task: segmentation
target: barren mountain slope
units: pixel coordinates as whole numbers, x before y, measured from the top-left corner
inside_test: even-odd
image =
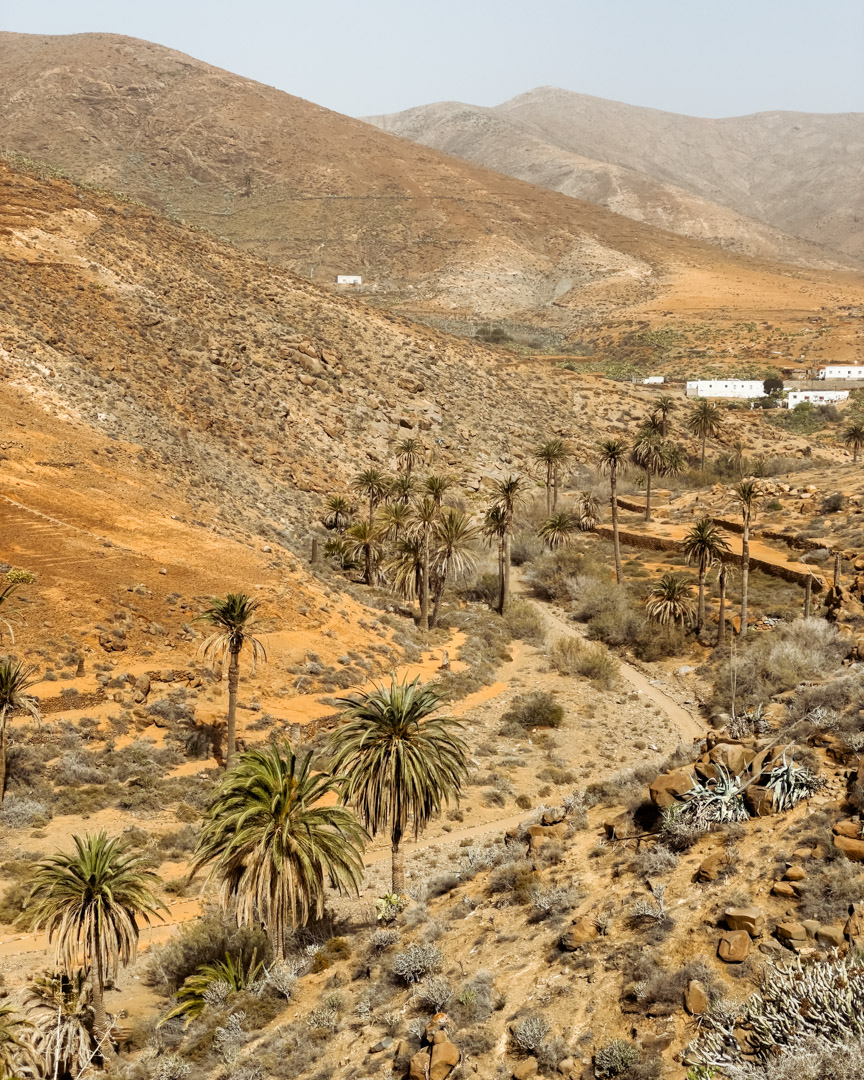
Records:
[[[120,189],[317,280],[330,282],[337,272],[360,272],[378,302],[410,312],[451,313],[471,318],[518,317],[566,325],[581,317],[648,300],[696,266],[720,281],[743,265],[736,256],[639,224],[595,206],[489,172],[153,44],[110,35],[43,36],[0,34],[0,118],[7,147],[57,164],[94,183]]]
[[[794,242],[796,237],[858,259],[864,254],[861,175],[864,168],[864,124],[858,114],[826,115],[780,112],[716,120],[676,115],[544,86],[490,109],[451,103],[440,103],[370,120],[382,128],[517,177],[597,203],[631,217],[756,254],[817,265],[831,255]]]

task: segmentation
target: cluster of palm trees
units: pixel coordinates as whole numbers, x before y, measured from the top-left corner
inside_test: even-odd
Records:
[[[188,877],[206,869],[222,907],[240,925],[265,928],[276,956],[287,957],[295,930],[324,915],[326,890],[357,894],[362,884],[364,846],[370,837],[387,832],[391,850],[392,893],[399,897],[405,890],[402,841],[410,832],[416,839],[432,817],[460,796],[467,775],[468,749],[459,734],[460,722],[437,714],[442,703],[431,688],[391,678],[390,683],[341,699],[346,721],[330,738],[322,763],[314,764],[311,752],[299,757],[287,741],[249,750],[235,756],[208,804]],[[27,1017],[0,1007],[0,1070],[12,1077],[29,1061],[40,1056],[46,1073],[58,1075],[112,1055],[112,1024],[105,1007],[105,985],[134,959],[142,924],[149,924],[166,909],[155,894],[160,879],[146,864],[146,856],[130,850],[126,842],[101,832],[73,837],[74,851],[45,858],[37,868],[27,912],[31,930],[46,930],[58,971],[30,985]]]

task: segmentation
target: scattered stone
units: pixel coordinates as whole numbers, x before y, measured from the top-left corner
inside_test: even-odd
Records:
[[[429,1080],[446,1080],[446,1078],[460,1062],[461,1055],[458,1049],[441,1031],[440,1034],[445,1037],[440,1041],[436,1038],[431,1050],[431,1056],[429,1074]]]
[[[807,937],[807,930],[801,922],[779,922],[775,930],[776,937],[780,940],[785,942],[800,941],[805,941]]]
[[[833,834],[853,839],[862,839],[862,826],[861,822],[850,820],[845,820],[837,823],[833,826]]]
[[[838,948],[844,945],[845,941],[843,928],[834,926],[822,925],[816,932],[815,937],[818,942],[827,947]]]
[[[753,906],[749,907],[729,908],[724,913],[724,920],[728,928],[733,931],[745,930],[750,937],[758,937],[764,930],[764,915],[760,908]]]
[[[512,1072],[513,1080],[529,1080],[537,1075],[539,1066],[535,1057],[531,1056],[521,1061],[513,1068]]]
[[[773,791],[762,786],[752,784],[745,790],[745,804],[752,817],[766,817],[774,814]]]
[[[683,999],[685,1010],[691,1015],[702,1015],[707,1011],[709,1004],[709,999],[707,991],[703,983],[698,980],[690,980],[687,987],[684,992]]]
[[[793,882],[783,881],[775,881],[771,891],[773,895],[787,899],[798,899],[799,893]]]
[[[710,882],[716,880],[728,865],[728,859],[724,851],[719,851],[710,855],[703,860],[698,869],[696,875],[696,880],[702,882]]]
[[[807,872],[803,867],[794,865],[788,868],[784,876],[787,881],[794,882],[802,881],[808,877]]]
[[[394,1044],[394,1039],[388,1036],[380,1040],[370,1048],[370,1053],[378,1053],[387,1050]]]
[[[562,807],[554,807],[543,812],[540,823],[544,826],[554,826],[566,820],[566,810]]]
[[[864,839],[854,839],[840,835],[835,835],[834,840],[834,846],[845,854],[849,860],[858,863],[864,862]]]
[[[818,932],[821,926],[818,920],[809,919],[807,920],[803,920],[802,924],[806,930],[808,938],[815,940],[817,932]]]
[[[721,936],[718,946],[718,957],[726,963],[739,963],[744,961],[749,954],[751,943],[750,935],[744,929],[725,933]]]
[[[676,771],[658,775],[649,788],[650,799],[660,809],[674,805],[678,800],[676,797],[684,794],[693,788],[693,780],[690,775],[682,771]]]
[[[560,939],[560,947],[565,951],[574,951],[584,944],[595,939],[598,935],[598,931],[593,921],[585,916],[578,916],[573,921],[569,929],[563,933]]]

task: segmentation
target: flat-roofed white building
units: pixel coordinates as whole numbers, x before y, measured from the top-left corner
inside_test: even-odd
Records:
[[[687,381],[686,386],[686,397],[691,398],[727,398],[748,399],[766,397],[762,380],[731,380],[709,380]]]
[[[794,409],[797,404],[804,402],[809,402],[815,404],[825,404],[834,403],[848,399],[849,395],[849,390],[802,390],[802,391],[789,391],[785,404],[788,409]]]
[[[362,285],[362,277],[359,275],[337,275],[336,282],[339,285]]]
[[[660,385],[665,383],[665,376],[656,375],[643,378],[641,383],[644,385]]]
[[[832,379],[851,380],[864,379],[864,364],[857,365],[831,365],[818,370],[818,379]]]

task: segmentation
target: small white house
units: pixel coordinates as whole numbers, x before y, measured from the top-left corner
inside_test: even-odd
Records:
[[[760,398],[766,396],[762,380],[729,380],[709,380],[687,381],[686,386],[686,397],[691,398],[730,398],[745,399]]]
[[[785,404],[788,409],[794,409],[796,405],[802,402],[810,402],[814,404],[828,404],[846,400],[849,396],[849,390],[805,390],[801,391],[789,391]]]
[[[359,275],[337,275],[336,280],[337,285],[362,285],[362,277]]]
[[[837,365],[827,366],[818,371],[818,379],[829,379],[854,380],[860,379],[864,379],[864,364],[859,365]]]
[[[656,375],[643,378],[641,383],[644,385],[662,385],[665,381],[665,377],[660,375]]]

